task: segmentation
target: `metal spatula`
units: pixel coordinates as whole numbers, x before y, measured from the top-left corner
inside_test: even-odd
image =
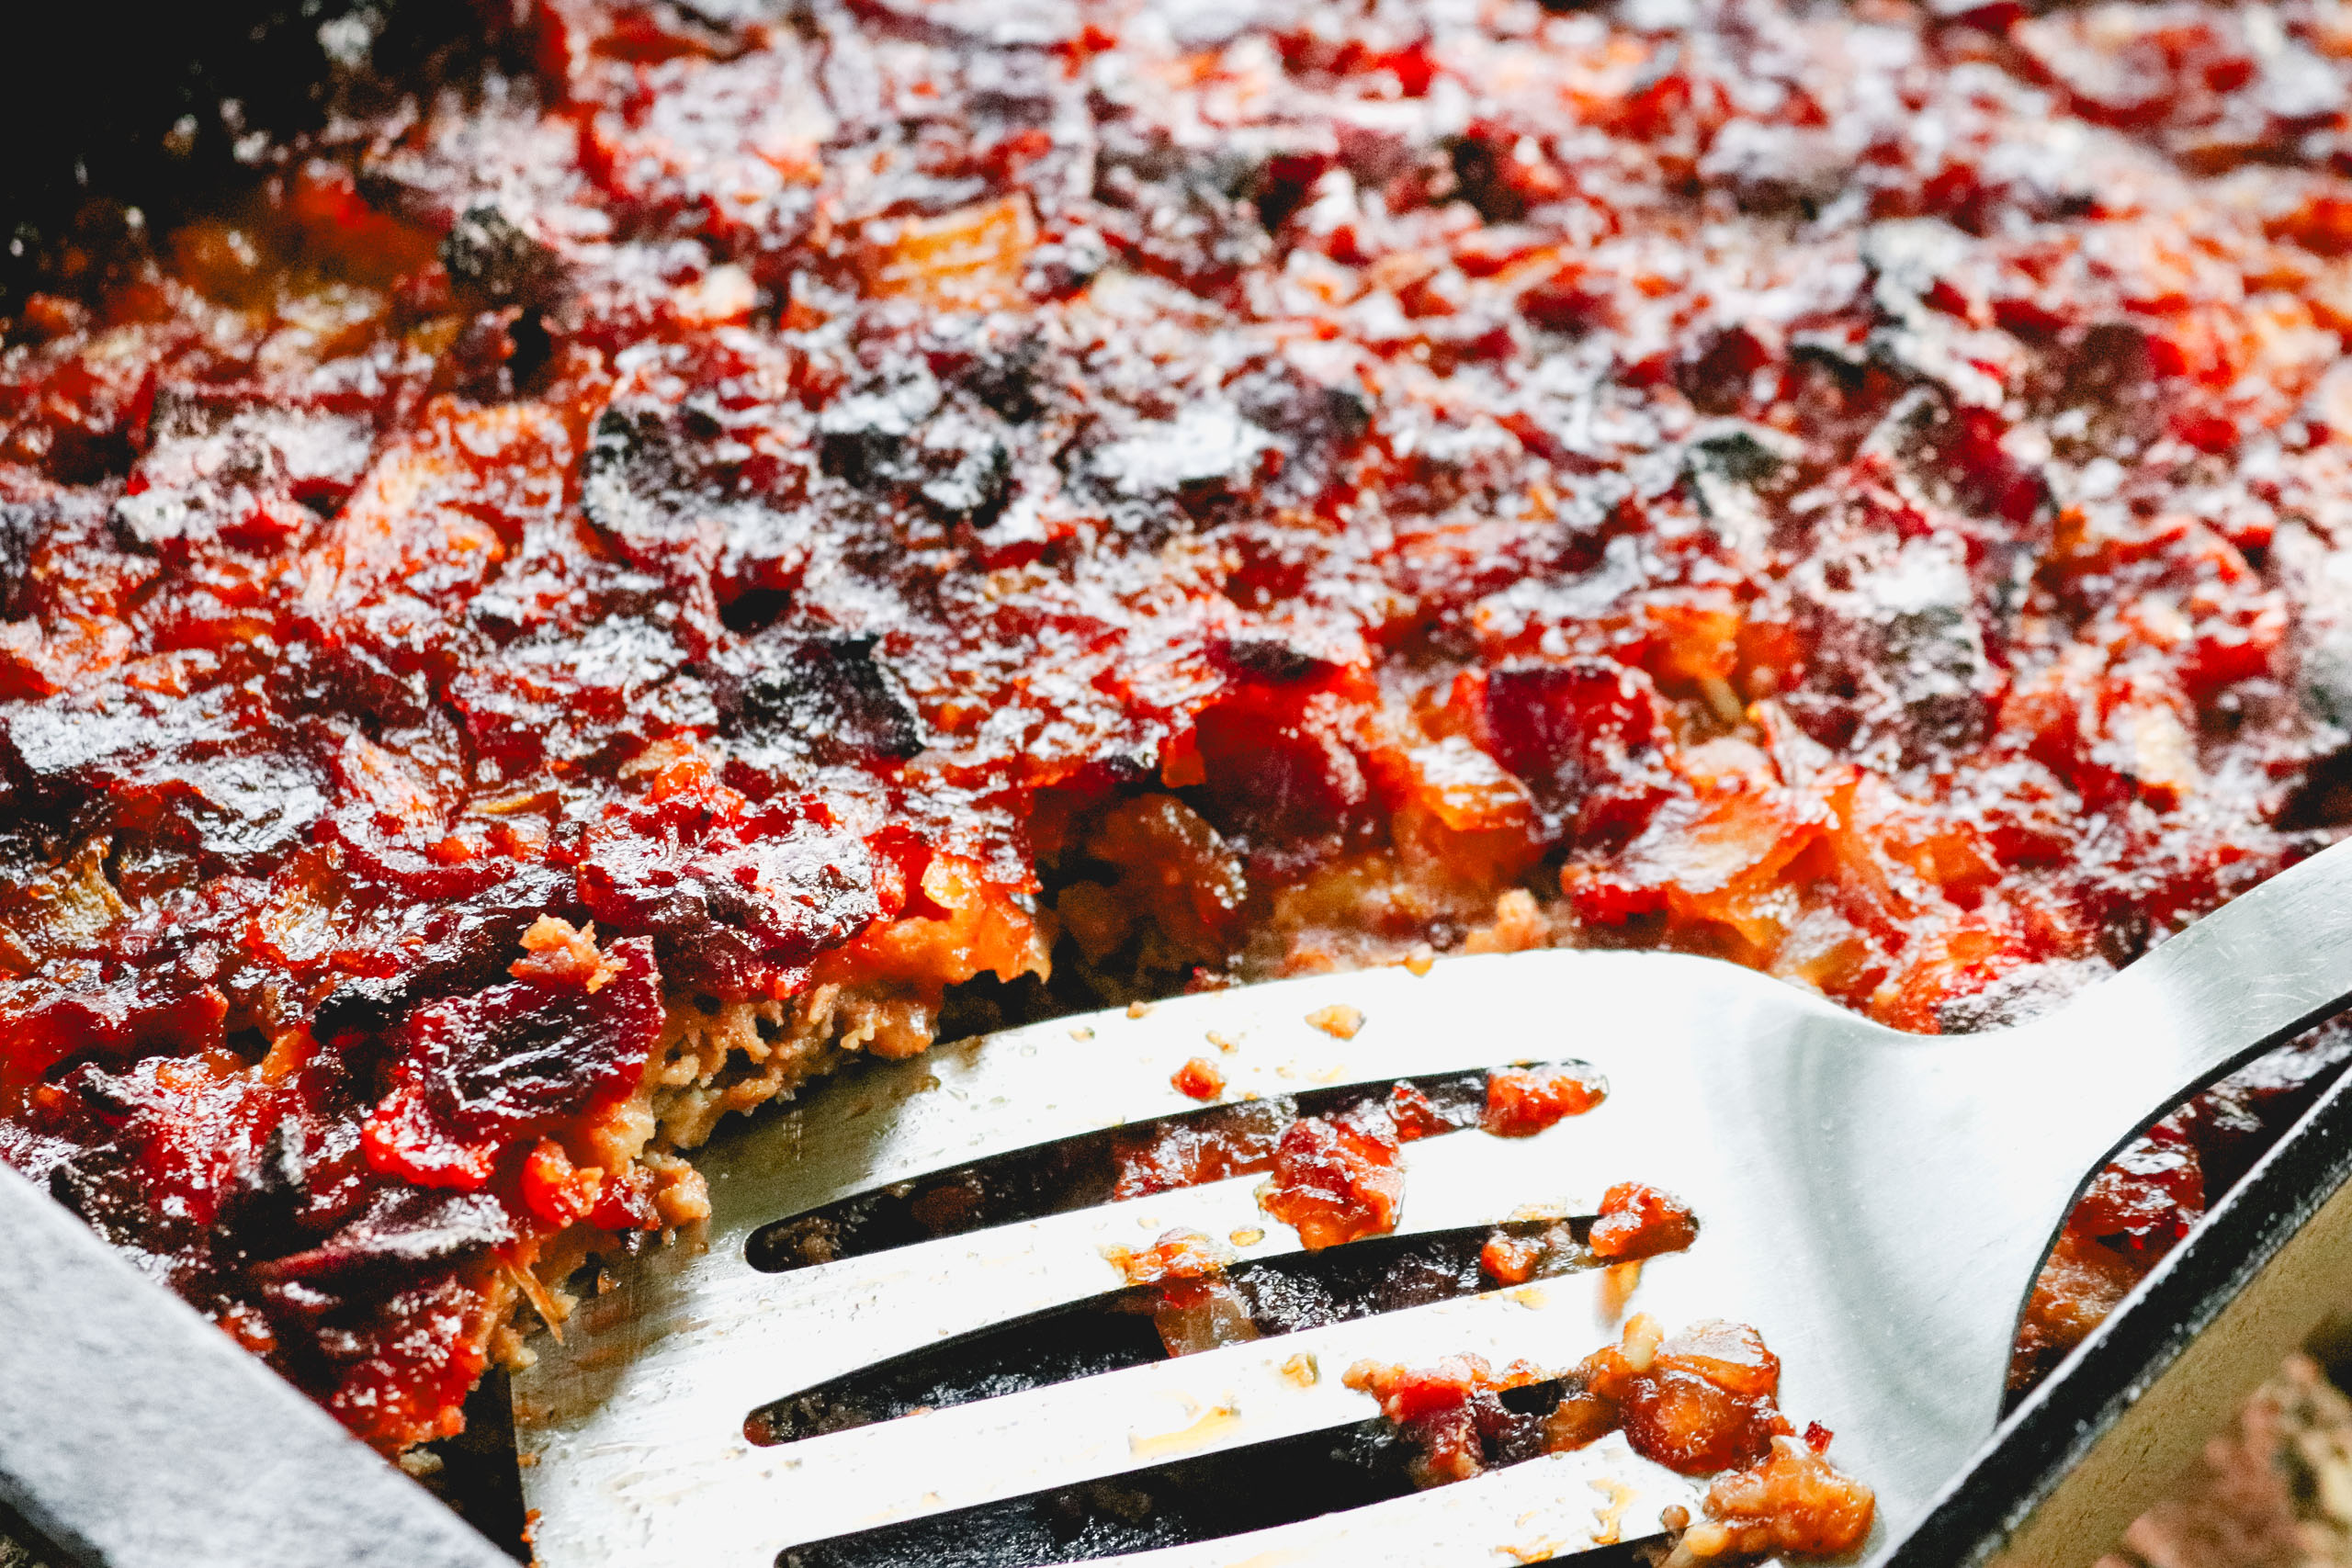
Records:
[[[582,1308],[514,1388],[537,1551],[547,1567],[763,1568],[805,1544],[1365,1421],[1376,1407],[1338,1375],[1357,1359],[1424,1364],[1453,1352],[1565,1366],[1611,1337],[1594,1275],[1570,1275],[762,1445],[745,1436],[754,1410],[917,1351],[1123,1289],[1105,1250],[1189,1226],[1261,1261],[1298,1246],[1260,1212],[1252,1176],[769,1272],[749,1255],[763,1226],[989,1156],[1200,1108],[1171,1087],[1171,1072],[1204,1052],[1223,1069],[1227,1100],[1578,1057],[1607,1078],[1603,1103],[1525,1141],[1465,1134],[1408,1145],[1402,1233],[1494,1224],[1533,1209],[1587,1215],[1610,1184],[1635,1180],[1679,1194],[1700,1217],[1695,1245],[1648,1262],[1631,1305],[1671,1325],[1716,1316],[1753,1325],[1783,1359],[1782,1408],[1834,1429],[1838,1462],[1878,1491],[1877,1541],[1902,1532],[1993,1430],[2023,1293],[2081,1183],[2120,1143],[2199,1086],[2352,998],[2352,845],[2296,866],[2037,1021],[1962,1040],[1905,1037],[1735,965],[1678,955],[1554,951],[1287,981],[1015,1030],[841,1079],[708,1151],[714,1212],[706,1246],[644,1258]],[[1693,1504],[1692,1484],[1609,1439],[1416,1496],[1118,1559],[1133,1565],[1492,1562],[1655,1533],[1662,1508]],[[1331,1008],[1362,1015],[1351,1039],[1330,1032]]]

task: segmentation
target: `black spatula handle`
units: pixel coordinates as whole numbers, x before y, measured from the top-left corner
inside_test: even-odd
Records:
[[[61,1555],[93,1568],[514,1568],[505,1557],[183,1303],[149,1280],[19,1174],[0,1165],[0,1496]]]

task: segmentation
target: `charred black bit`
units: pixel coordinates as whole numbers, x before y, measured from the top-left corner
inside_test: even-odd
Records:
[[[461,214],[440,247],[439,256],[460,297],[484,310],[515,306],[530,311],[546,310],[560,300],[564,282],[563,264],[554,251],[519,228],[495,206],[472,206]]]

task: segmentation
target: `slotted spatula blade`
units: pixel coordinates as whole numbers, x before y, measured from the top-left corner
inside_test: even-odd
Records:
[[[772,1563],[789,1549],[1365,1421],[1375,1404],[1338,1380],[1352,1359],[1426,1363],[1460,1351],[1565,1367],[1611,1337],[1619,1303],[1595,1276],[1569,1276],[767,1444],[745,1436],[753,1411],[879,1361],[1124,1288],[1103,1247],[1143,1245],[1172,1224],[1236,1235],[1261,1228],[1261,1258],[1296,1245],[1251,1213],[1246,1179],[771,1273],[746,1252],[761,1228],[845,1199],[1021,1149],[1199,1109],[1170,1082],[1178,1066],[1218,1045],[1227,1100],[1577,1057],[1606,1077],[1605,1100],[1524,1144],[1468,1134],[1407,1145],[1404,1231],[1477,1228],[1528,1210],[1587,1215],[1607,1184],[1634,1180],[1677,1193],[1701,1216],[1695,1246],[1647,1263],[1632,1305],[1672,1325],[1716,1316],[1753,1325],[1782,1359],[1781,1406],[1836,1431],[1838,1462],[1877,1489],[1880,1540],[1909,1525],[1994,1428],[2017,1314],[2033,1270],[2085,1176],[2190,1087],[2336,1006],[2352,987],[2352,851],[2335,850],[2281,876],[2042,1021],[1957,1043],[1905,1037],[1734,965],[1677,955],[1546,952],[1282,982],[1034,1026],[842,1077],[792,1111],[727,1134],[702,1158],[715,1209],[704,1243],[642,1259],[582,1309],[515,1387],[537,1552],[548,1566]],[[1691,1505],[1689,1484],[1623,1450],[1596,1449],[1362,1512],[1175,1548],[1165,1562],[1493,1561],[1521,1517],[1558,1517],[1558,1483],[1625,1488],[1627,1506],[1544,1538],[1555,1553],[1657,1531],[1661,1509]],[[1337,1010],[1363,1020],[1350,1039],[1317,1026]]]

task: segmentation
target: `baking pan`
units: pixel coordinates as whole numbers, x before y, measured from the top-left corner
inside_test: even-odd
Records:
[[[2166,1487],[2251,1391],[2352,1293],[2352,1074],[2341,1074],[2246,1175],[2061,1366],[2009,1411],[1991,1440],[1920,1522],[1883,1557],[1884,1568],[1972,1568],[1999,1560],[2009,1568],[2071,1568],[2094,1562]]]
[[[1888,1568],[1959,1568],[1995,1562],[2054,1568],[2089,1562],[2149,1504],[2249,1391],[2342,1300],[2352,1271],[2352,1077],[2340,1077],[2058,1371],[2012,1408],[1993,1438],[1917,1526],[1883,1552]],[[294,130],[319,120],[334,91],[368,91],[366,82],[339,77],[333,24],[366,28],[377,67],[395,76],[479,39],[483,14],[463,0],[294,0],[279,4],[42,6],[13,17],[0,119],[13,154],[0,173],[0,310],[10,309],[51,243],[98,193],[140,204],[165,223],[175,209],[238,177],[237,141],[255,130]],[[303,1517],[323,1488],[382,1522],[414,1515],[415,1488],[383,1466],[380,1487],[346,1465],[360,1451],[248,1389],[226,1404],[205,1341],[185,1337],[201,1320],[158,1288],[109,1273],[25,1204],[47,1201],[11,1173],[0,1172],[0,1238],[39,1250],[48,1272],[14,1264],[0,1279],[0,1332],[37,1337],[0,1356],[0,1424],[16,1426],[9,1468],[60,1455],[64,1439],[15,1421],[7,1384],[39,1365],[40,1337],[61,1332],[33,1309],[40,1293],[69,1274],[157,1355],[124,1363],[113,1393],[152,1416],[119,1432],[107,1457],[49,1467],[43,1488],[84,1488],[76,1507],[59,1509],[0,1478],[0,1535],[28,1532],[54,1562],[129,1566],[75,1522],[145,1506],[200,1510],[232,1478],[187,1440],[228,1409],[267,1429],[233,1432],[238,1461],[266,1483],[243,1502],[283,1498],[290,1517]],[[425,1524],[427,1535],[362,1561],[477,1562],[478,1540]],[[115,1472],[143,1461],[175,1472],[187,1484],[119,1488]],[[183,1352],[204,1364],[203,1377],[160,1378],[157,1372]],[[284,1559],[264,1553],[241,1559],[252,1568]]]

